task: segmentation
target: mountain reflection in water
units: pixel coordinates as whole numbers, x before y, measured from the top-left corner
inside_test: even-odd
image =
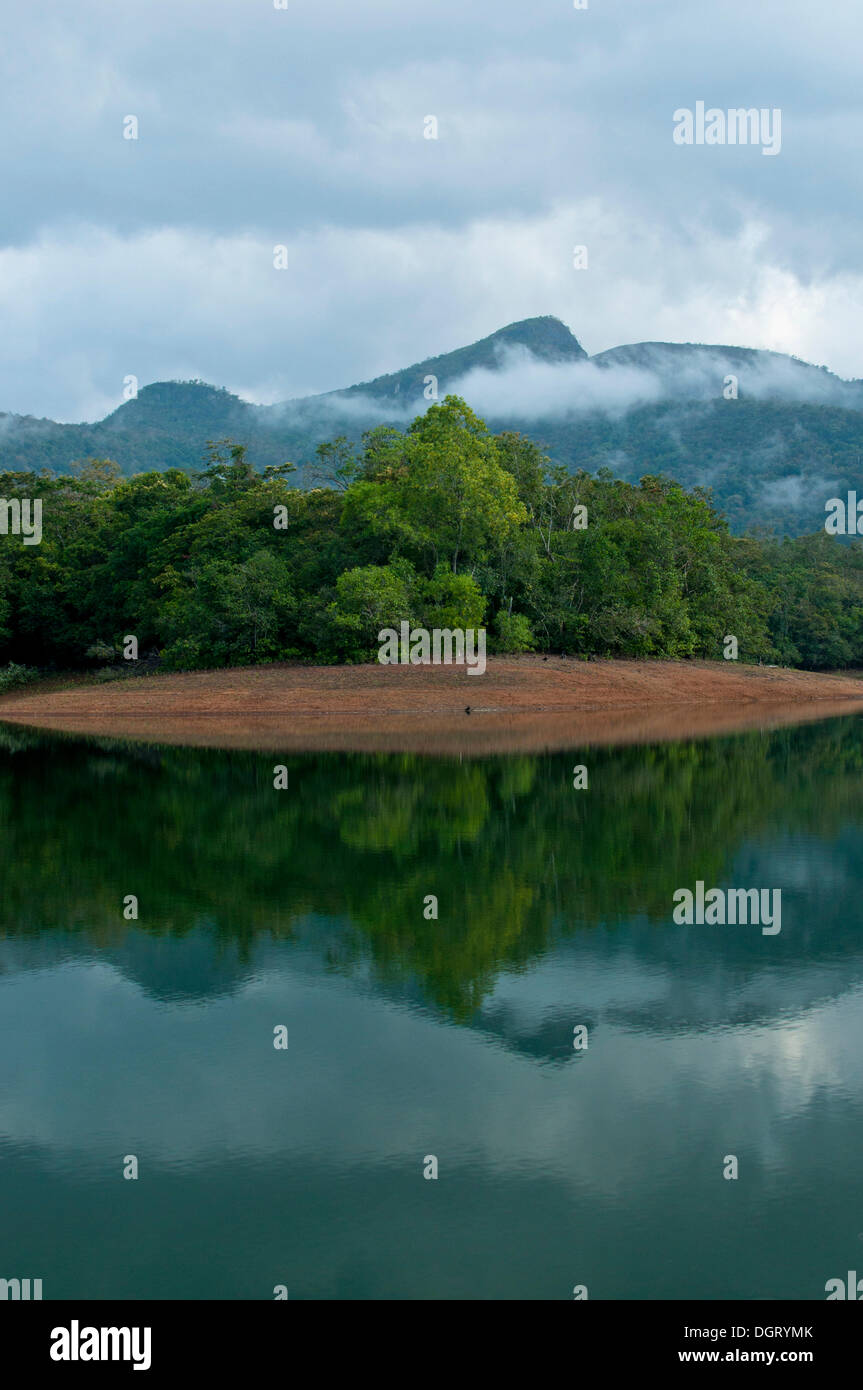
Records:
[[[859,905],[863,883],[863,720],[851,718],[711,740],[458,761],[417,756],[224,752],[44,736],[1,725],[0,1166],[5,1265],[44,1282],[44,1298],[270,1298],[282,1282],[294,1298],[569,1298],[579,1282],[596,1298],[823,1298],[826,1279],[854,1265],[861,1208],[863,965]],[[697,882],[782,889],[782,933],[768,938],[756,926],[674,926],[671,895]],[[139,1181],[122,1180],[124,1155],[138,1155]],[[288,790],[273,789],[274,762],[289,766]],[[739,1157],[738,1181],[722,1179],[725,1155]],[[273,1028],[289,1027],[289,1050],[273,1049]],[[422,1178],[427,1154],[440,1162],[437,1182]],[[573,789],[574,765],[588,767],[589,787]],[[136,895],[138,921],[123,920],[123,900]],[[587,1026],[589,1047],[573,1050],[575,1026]],[[433,893],[440,916],[427,921],[422,904]]]

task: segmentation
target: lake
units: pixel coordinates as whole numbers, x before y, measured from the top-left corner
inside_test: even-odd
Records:
[[[0,725],[0,1045],[0,1276],[43,1279],[44,1299],[272,1299],[279,1285],[294,1299],[564,1299],[581,1286],[591,1299],[825,1299],[825,1282],[863,1264],[863,718],[850,716],[804,726],[698,741],[463,760],[392,754],[275,756],[50,736]],[[757,925],[676,925],[672,894],[696,886],[781,889],[781,931],[769,936]]]

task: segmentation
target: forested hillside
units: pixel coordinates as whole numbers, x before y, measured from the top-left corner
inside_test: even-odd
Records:
[[[627,484],[605,469],[596,477],[551,464],[534,442],[515,432],[492,433],[461,399],[447,396],[403,431],[377,426],[356,450],[342,437],[320,448],[317,463],[328,484],[301,489],[291,463],[257,469],[240,444],[212,444],[206,466],[193,476],[177,468],[122,479],[113,463],[93,461],[72,476],[0,475],[0,496],[43,499],[43,537],[32,547],[11,534],[0,541],[0,659],[43,669],[118,663],[124,637],[136,635],[141,655],[158,655],[169,668],[209,667],[292,659],[329,662],[375,659],[380,629],[407,621],[427,627],[488,627],[492,647],[500,651],[551,650],[579,655],[722,658],[726,635],[737,637],[740,658],[823,668],[863,665],[863,565],[859,549],[821,533],[794,541],[735,537],[704,494],[653,474]]]

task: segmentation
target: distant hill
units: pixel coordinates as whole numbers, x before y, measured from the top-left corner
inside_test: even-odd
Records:
[[[555,463],[595,470],[604,465],[626,480],[661,471],[687,485],[708,485],[736,531],[757,523],[794,534],[823,527],[826,498],[855,488],[863,494],[863,381],[844,381],[827,370],[778,353],[730,346],[652,342],[624,345],[590,357],[561,320],[548,316],[513,323],[478,342],[346,389],[265,407],[251,405],[227,391],[198,381],[154,383],[99,422],[72,426],[11,414],[0,415],[0,470],[68,470],[76,459],[112,457],[126,474],[170,467],[200,469],[208,440],[228,437],[245,445],[257,466],[293,460],[303,476],[318,443],[341,433],[359,441],[363,430],[381,422],[401,426],[450,391],[464,396],[493,429],[519,429],[539,442]]]

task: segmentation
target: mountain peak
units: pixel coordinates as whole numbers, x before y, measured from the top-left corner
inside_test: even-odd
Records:
[[[425,360],[405,369],[327,395],[385,398],[396,396],[403,400],[422,400],[426,377],[433,376],[437,379],[441,396],[470,371],[478,369],[497,370],[502,364],[502,357],[508,349],[523,348],[542,360],[553,362],[586,360],[588,355],[566,325],[553,316],[541,316],[512,323],[470,345]]]
[[[206,423],[210,429],[222,429],[234,424],[249,408],[245,402],[224,388],[214,386],[199,380],[153,382],[141,388],[135,397],[121,405],[101,423],[112,431],[151,427],[155,422],[161,428],[183,430],[190,422],[196,426]]]
[[[548,361],[585,360],[588,355],[571,331],[561,320],[553,316],[547,315],[526,319],[509,324],[475,345],[480,347],[487,343],[509,346],[521,346],[527,349],[535,356]]]

